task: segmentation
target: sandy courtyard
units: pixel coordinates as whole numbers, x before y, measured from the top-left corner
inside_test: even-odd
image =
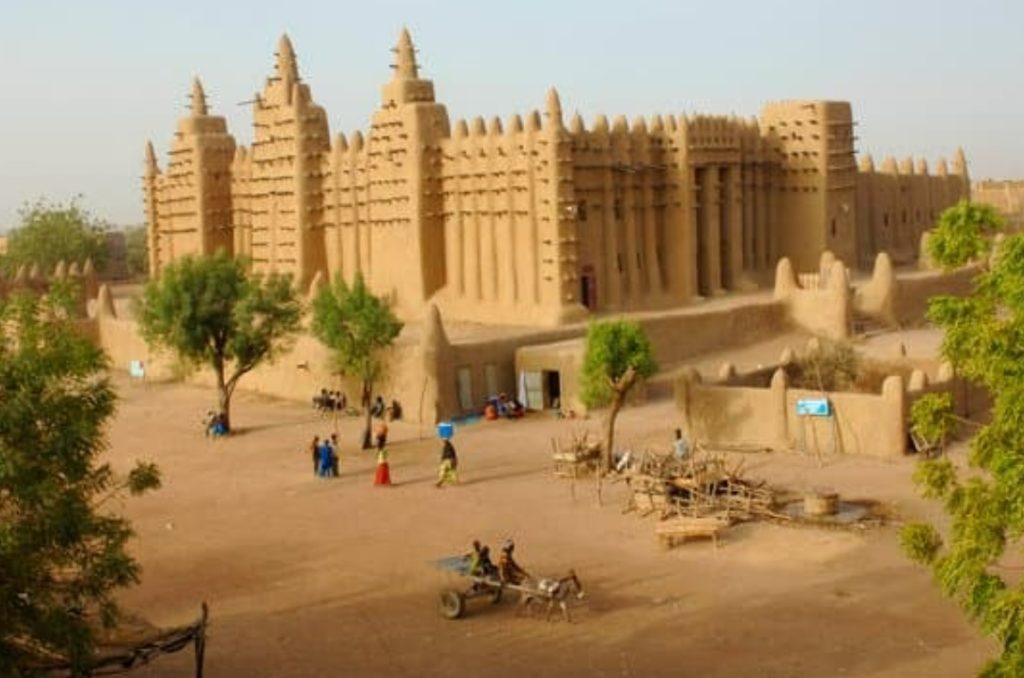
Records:
[[[549,437],[600,422],[563,422],[539,414],[520,422],[477,423],[456,433],[463,485],[439,490],[433,484],[438,448],[430,430],[399,422],[392,425],[392,472],[396,487],[373,488],[374,455],[358,451],[359,421],[342,418],[341,478],[315,479],[305,444],[332,427],[304,406],[239,394],[233,412],[240,434],[225,441],[208,442],[197,424],[212,398],[211,392],[184,385],[136,385],[118,377],[121,405],[110,433],[110,457],[121,468],[137,457],[158,462],[165,476],[162,490],[123,503],[139,534],[133,546],[144,567],[142,584],[122,595],[125,605],[161,625],[185,624],[196,616],[201,599],[210,602],[212,618],[206,665],[209,676],[833,676],[972,676],[992,649],[935,590],[928,574],[909,563],[899,550],[896,526],[858,533],[754,524],[731,529],[716,551],[709,542],[692,542],[664,552],[653,539],[653,519],[623,513],[624,486],[609,487],[599,508],[591,485],[579,485],[573,501],[568,483],[551,476]],[[475,537],[497,547],[506,536],[515,536],[520,562],[535,573],[559,574],[575,566],[589,596],[575,607],[573,624],[516,617],[513,605],[473,601],[464,620],[442,620],[437,611],[437,593],[454,579],[431,566],[434,559],[466,551]],[[828,484],[848,497],[881,499],[904,517],[935,516],[934,509],[915,497],[910,477],[913,460],[890,463],[853,458],[830,459],[824,466],[798,455],[746,455],[746,473],[797,490]],[[667,443],[677,418],[669,401],[627,410],[621,418],[620,439],[636,448]],[[139,672],[149,676],[190,676],[192,651],[183,651]]]

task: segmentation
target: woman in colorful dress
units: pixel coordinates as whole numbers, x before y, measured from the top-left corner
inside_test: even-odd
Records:
[[[390,473],[388,459],[388,453],[386,448],[382,447],[378,450],[377,457],[377,467],[373,485],[380,486],[386,486],[391,485]]]
[[[455,449],[450,440],[445,439],[443,442],[440,464],[436,486],[439,488],[447,484],[451,484],[458,483],[457,463],[457,457]]]

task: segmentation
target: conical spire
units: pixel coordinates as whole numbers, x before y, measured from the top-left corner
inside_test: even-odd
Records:
[[[194,77],[192,85],[191,96],[191,111],[193,116],[204,116],[208,114],[207,104],[204,90],[199,77]]]
[[[548,123],[560,127],[562,126],[562,109],[559,96],[556,89],[552,86],[547,93],[546,110],[546,114],[548,119]]]
[[[394,65],[396,79],[418,79],[418,67],[415,57],[415,49],[409,31],[403,26],[398,42],[393,50],[396,55],[396,61]]]
[[[570,121],[570,131],[574,134],[582,134],[585,130],[583,120],[581,116],[578,111],[575,112]]]
[[[285,33],[280,37],[276,54],[277,58],[276,66],[277,76],[283,79],[287,78],[293,81],[298,79],[297,61],[293,47],[288,35]]]
[[[156,156],[153,145],[151,141],[147,141],[145,151],[145,167],[146,175],[149,176],[156,175],[159,171]]]
[[[954,174],[965,176],[967,172],[967,163],[964,151],[963,151],[962,147],[957,147],[952,164]]]

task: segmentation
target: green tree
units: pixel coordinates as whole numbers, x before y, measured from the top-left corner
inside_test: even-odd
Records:
[[[369,291],[361,274],[357,274],[350,288],[339,275],[332,285],[323,287],[314,298],[312,328],[314,335],[332,352],[335,369],[343,375],[359,379],[361,386],[361,403],[365,411],[365,423],[362,446],[365,450],[371,447],[371,401],[374,385],[383,377],[386,367],[385,354],[404,327],[385,300],[374,295]]]
[[[949,458],[920,462],[914,476],[924,496],[941,501],[951,523],[944,535],[932,524],[909,524],[902,533],[903,545],[913,559],[930,567],[943,593],[958,602],[970,618],[999,643],[1000,653],[982,671],[982,676],[1024,676],[1024,580],[1007,572],[1004,555],[1019,553],[1024,532],[1024,314],[1024,239],[1016,234],[1003,241],[994,254],[992,265],[977,276],[972,294],[964,298],[944,296],[931,299],[928,317],[945,331],[942,351],[961,377],[985,386],[993,398],[992,418],[970,441],[967,472],[958,471]],[[992,228],[975,223],[956,235],[958,245],[935,249],[945,267],[964,262],[964,252],[983,253],[987,245],[981,242]],[[944,430],[948,413],[937,407],[938,433]]]
[[[606,428],[603,465],[606,471],[611,468],[612,448],[614,441],[614,430],[616,419],[630,390],[638,380],[648,378],[658,371],[650,342],[641,326],[634,322],[619,320],[590,323],[585,341],[585,353],[582,372],[582,399],[589,409],[610,405]]]
[[[110,626],[118,615],[112,591],[138,581],[140,569],[125,547],[133,532],[126,519],[104,511],[104,503],[126,491],[135,495],[160,485],[157,467],[141,462],[124,477],[98,459],[106,445],[104,431],[115,406],[115,395],[107,377],[107,359],[101,350],[74,330],[68,319],[73,315],[72,296],[59,286],[46,297],[16,296],[0,306],[0,374],[0,629],[0,676],[29,672],[34,663],[44,659],[68,661],[76,675],[82,675],[93,653],[96,620]]]
[[[19,212],[20,224],[8,234],[8,251],[4,258],[5,269],[10,273],[23,264],[30,266],[36,262],[44,272],[51,273],[59,261],[84,263],[86,259],[91,258],[97,270],[102,271],[107,261],[106,232],[110,229],[108,224],[92,215],[78,204],[77,198],[65,203],[53,203],[40,199],[34,203],[24,205]]]
[[[957,426],[957,419],[954,414],[953,399],[952,394],[948,392],[927,394],[915,400],[911,408],[911,420],[913,432],[930,447],[941,452],[955,433]]]
[[[943,211],[927,243],[928,255],[945,269],[953,269],[983,258],[989,253],[991,245],[991,236],[1003,228],[1005,222],[993,206],[982,203],[973,203],[966,200],[962,200],[955,205]]]
[[[146,225],[138,225],[125,229],[125,236],[126,264],[129,276],[134,279],[145,278],[148,273],[149,266],[148,247],[148,231]]]
[[[142,334],[150,346],[167,348],[174,352],[184,364],[195,367],[206,364],[214,370],[218,389],[218,408],[230,429],[230,401],[240,378],[262,363],[271,361],[282,351],[289,347],[291,339],[300,326],[302,307],[291,285],[291,276],[272,275],[265,277],[248,274],[245,262],[219,252],[209,257],[184,257],[163,269],[159,278],[150,280],[145,287],[139,310]]]

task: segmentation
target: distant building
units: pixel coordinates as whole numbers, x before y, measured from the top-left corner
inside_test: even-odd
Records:
[[[975,200],[993,205],[1002,215],[1006,219],[1008,228],[1015,230],[1024,229],[1024,181],[1018,180],[984,180],[975,183],[972,188],[972,195]]]
[[[107,258],[102,278],[109,280],[122,280],[130,277],[127,261],[126,236],[122,230],[105,232],[105,244],[107,252]]]
[[[667,308],[763,282],[781,256],[789,257],[798,270],[814,270],[826,249],[850,265],[868,267],[877,252],[888,251],[897,262],[915,259],[920,235],[943,209],[970,194],[966,160],[959,149],[950,168],[943,159],[931,175],[924,161],[886,159],[877,170],[870,155],[856,162],[851,104],[837,101],[791,101],[766,104],[759,119],[708,115],[596,118],[588,129],[577,114],[566,121],[558,94],[549,91],[544,114],[450,122],[446,108],[435,100],[434,84],[420,76],[410,35],[403,30],[395,50],[394,76],[383,88],[368,132],[330,137],[326,115],[300,77],[295,53],[287,36],[279,41],[275,70],[253,102],[254,140],[250,148],[236,145],[223,117],[210,115],[201,83],[193,83],[191,113],[178,122],[166,169],[160,169],[151,143],[146,148],[145,199],[152,273],[183,255],[223,250],[250,258],[255,271],[291,273],[302,286],[340,274],[349,281],[360,270],[372,289],[391,298],[403,318],[420,318],[431,299],[449,319],[497,324],[556,325],[585,317],[589,312]]]

